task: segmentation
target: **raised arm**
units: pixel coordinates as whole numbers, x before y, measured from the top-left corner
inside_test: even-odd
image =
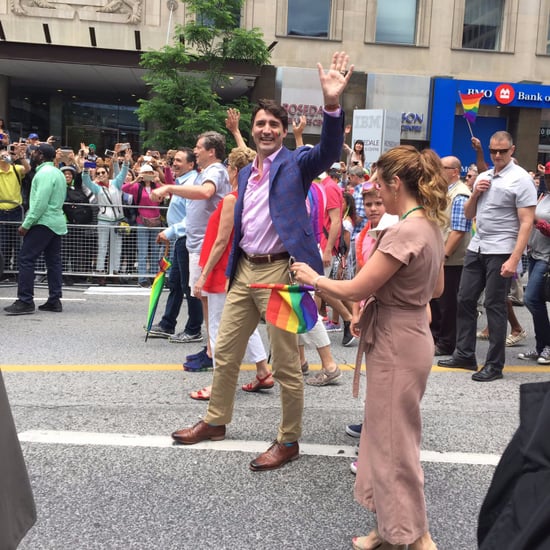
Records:
[[[246,148],[247,146],[243,138],[239,128],[240,114],[238,110],[231,108],[227,109],[227,117],[225,121],[226,128],[230,131],[234,138],[236,142],[237,147],[241,147]]]

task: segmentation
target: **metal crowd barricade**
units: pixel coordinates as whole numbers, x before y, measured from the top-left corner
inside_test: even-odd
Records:
[[[21,244],[21,237],[18,232],[18,229],[24,216],[24,212],[23,207],[14,201],[0,200],[2,207],[0,210],[0,278],[9,277],[13,278],[16,274],[18,270],[18,256]]]
[[[106,224],[97,221],[98,206],[93,204],[79,204],[93,209],[93,221],[89,224],[67,224],[68,233],[62,237],[62,250],[63,272],[65,283],[97,283],[103,279],[107,281],[116,279],[116,282],[137,284],[138,278],[152,280],[158,271],[158,262],[164,251],[164,245],[155,244],[156,235],[165,227],[147,227],[142,225]],[[2,251],[10,249],[9,256],[4,255],[4,277],[9,274],[16,275],[18,271],[17,257],[22,241],[16,230],[22,222],[6,222],[0,220],[0,237],[5,234],[11,236],[5,245],[0,241]],[[104,234],[103,243],[106,243],[103,267],[98,265],[98,260],[102,259],[98,245],[101,240],[97,238],[102,230]],[[42,255],[36,263],[36,276],[45,275],[46,269]],[[137,206],[123,205],[128,219],[137,217],[128,214],[136,213]],[[163,222],[167,207],[160,207]],[[148,207],[140,206],[142,210]],[[138,251],[138,244],[142,245]]]

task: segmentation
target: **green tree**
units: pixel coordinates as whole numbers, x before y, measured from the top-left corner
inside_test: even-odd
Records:
[[[238,27],[243,0],[181,0],[195,19],[186,24],[177,26],[175,33],[176,39],[175,44],[166,46],[160,50],[142,53],[141,64],[147,70],[144,79],[151,89],[150,99],[140,99],[137,113],[140,120],[149,123],[149,129],[143,132],[145,145],[169,149],[181,145],[193,146],[197,135],[206,130],[215,129],[227,133],[224,122],[227,108],[231,106],[240,109],[243,122],[249,120],[251,107],[245,96],[225,105],[217,92],[230,81],[224,71],[225,64],[230,61],[248,62],[255,69],[269,61],[270,55],[260,30],[256,28],[249,30]],[[229,135],[228,146],[232,146],[233,140]],[[201,70],[195,68],[200,64]]]

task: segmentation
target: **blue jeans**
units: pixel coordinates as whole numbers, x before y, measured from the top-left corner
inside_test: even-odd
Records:
[[[61,237],[44,225],[32,226],[23,239],[23,243],[20,251],[19,258],[18,299],[26,303],[32,304],[34,292],[35,263],[43,251],[46,265],[49,294],[49,300],[53,301],[62,298],[62,268],[61,245]]]
[[[196,334],[200,333],[203,320],[203,312],[201,300],[192,296],[189,286],[189,257],[186,245],[186,237],[181,237],[175,242],[168,285],[170,290],[166,305],[164,314],[160,322],[160,326],[166,330],[175,330],[177,320],[184,297],[186,298],[188,309],[188,318],[184,331],[189,334]]]
[[[158,230],[138,225],[137,230],[138,278],[138,282],[145,282],[147,279],[147,261],[149,261],[149,271],[156,273],[157,269],[156,269],[161,253],[161,249],[156,243],[156,238],[160,229]]]
[[[545,346],[550,346],[550,323],[546,303],[543,294],[543,276],[548,268],[547,262],[543,260],[536,260],[530,257],[528,271],[529,276],[527,285],[524,296],[524,303],[532,316],[535,334],[536,350],[540,355]]]

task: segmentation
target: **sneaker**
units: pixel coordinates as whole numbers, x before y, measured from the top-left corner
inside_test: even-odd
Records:
[[[138,282],[138,286],[142,288],[149,288],[151,287],[151,283],[150,282],[146,280],[147,281],[140,281]]]
[[[519,353],[517,358],[524,360],[532,360],[537,361],[539,358],[539,353],[535,350],[527,350],[529,351]]]
[[[343,346],[348,347],[352,345],[355,341],[356,339],[351,332],[350,327],[350,322],[348,321],[349,322],[344,322],[344,326],[342,344]]]
[[[338,332],[342,330],[340,324],[338,323],[333,323],[333,322],[329,320],[324,322],[324,325],[327,332]]]
[[[9,315],[16,315],[31,314],[35,312],[35,306],[33,302],[30,303],[24,302],[18,299],[11,305],[4,308],[4,311]]]
[[[49,300],[48,298],[47,302],[37,307],[40,311],[59,312],[63,310],[61,301],[59,299],[53,300]]]
[[[191,372],[196,372],[211,371],[213,368],[213,363],[212,358],[206,356],[203,358],[195,359],[195,360],[184,363],[183,366],[184,371]]]
[[[313,386],[324,386],[328,385],[335,384],[337,380],[341,378],[342,374],[339,368],[337,366],[334,372],[328,372],[323,369],[318,373],[316,375],[306,379],[306,384]]]
[[[353,474],[357,474],[357,461],[355,461],[350,464],[350,469]]]
[[[189,362],[199,358],[207,357],[207,348],[205,345],[200,351],[194,354],[191,354],[186,356],[186,361],[184,362]]]
[[[183,343],[200,342],[204,339],[200,332],[196,334],[192,335],[187,333],[184,331],[169,337],[169,342],[174,343]]]
[[[538,359],[537,358],[537,363],[542,364],[550,364],[550,346],[545,346]]]
[[[157,325],[153,325],[149,331],[149,337],[164,338],[169,338],[174,334],[174,330],[167,329],[163,328],[160,324],[155,324]]]
[[[307,375],[309,372],[309,365],[307,361],[301,365],[301,371],[303,375]]]
[[[361,433],[363,425],[361,422],[361,424],[353,425],[347,425],[345,429],[346,434],[347,434],[353,437],[358,438],[361,436]]]

